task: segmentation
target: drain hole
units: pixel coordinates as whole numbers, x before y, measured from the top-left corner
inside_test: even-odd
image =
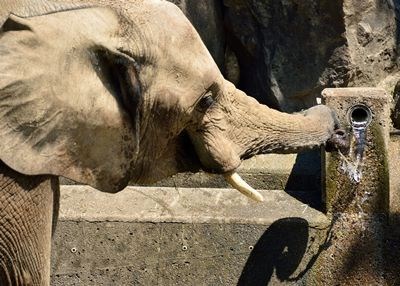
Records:
[[[350,115],[350,120],[353,125],[363,125],[365,126],[369,124],[371,120],[371,113],[370,109],[366,106],[361,105],[357,105],[352,108],[349,115]]]

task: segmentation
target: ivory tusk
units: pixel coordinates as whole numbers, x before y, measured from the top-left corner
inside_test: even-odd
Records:
[[[224,177],[227,182],[234,188],[246,196],[250,198],[259,202],[261,202],[264,200],[262,195],[257,191],[250,186],[240,177],[238,173],[234,172],[229,172],[224,174]]]

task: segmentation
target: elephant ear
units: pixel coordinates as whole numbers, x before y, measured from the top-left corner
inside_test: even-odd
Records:
[[[45,174],[61,175],[79,182],[91,185],[103,191],[114,192],[126,186],[130,178],[137,146],[132,125],[134,118],[131,113],[138,108],[139,96],[138,82],[133,71],[133,63],[117,51],[119,25],[117,13],[105,8],[92,8],[64,12],[29,18],[21,18],[11,15],[3,25],[0,36],[0,159],[17,171],[28,175]]]

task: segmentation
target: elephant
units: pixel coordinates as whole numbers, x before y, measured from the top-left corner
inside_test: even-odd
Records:
[[[64,3],[45,0],[2,0],[0,8],[0,227],[0,285],[49,285],[51,235],[57,215],[59,194],[58,177],[63,176],[105,192],[119,192],[129,183],[148,184],[180,172],[201,170],[223,175],[232,186],[255,200],[262,201],[261,195],[244,182],[236,172],[242,160],[264,153],[291,153],[328,144],[339,150],[346,143],[345,134],[340,130],[335,113],[326,106],[318,105],[296,114],[282,113],[259,103],[225,80],[194,27],[174,4],[161,0],[68,2]]]

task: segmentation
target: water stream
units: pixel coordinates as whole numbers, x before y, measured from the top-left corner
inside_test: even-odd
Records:
[[[370,122],[371,118],[371,114],[370,110],[366,107],[362,106],[355,106],[350,113],[350,120],[352,128],[352,140],[349,154],[350,155],[346,156],[339,152],[342,160],[340,168],[344,173],[348,174],[349,178],[355,183],[360,183],[362,176],[362,163],[364,155],[365,148],[367,143],[366,136],[367,128]]]
[[[341,159],[341,163],[340,167],[343,172],[348,175],[351,181],[356,184],[360,183],[362,178],[362,173],[363,161],[364,153],[367,142],[366,138],[366,134],[368,122],[365,121],[361,122],[352,122],[352,137],[351,148],[348,157],[339,152]],[[358,214],[360,226],[363,232],[366,228],[363,218],[368,217],[363,208],[364,204],[369,200],[371,193],[366,190],[363,190],[359,197],[355,200],[358,210]]]

